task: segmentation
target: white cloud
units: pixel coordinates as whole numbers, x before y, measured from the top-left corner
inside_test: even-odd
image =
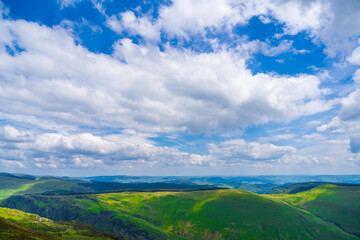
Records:
[[[125,136],[137,134],[126,131],[124,136],[121,135],[117,136],[113,135],[107,140],[103,137],[98,136],[88,133],[83,133],[71,135],[64,135],[57,133],[47,133],[28,136],[26,131],[22,132],[11,126],[6,126],[0,133],[2,137],[0,141],[2,148],[0,151],[0,160],[21,162],[25,166],[29,167],[35,164],[40,168],[49,167],[53,168],[70,167],[93,167],[97,165],[115,165],[120,165],[124,162],[128,161],[137,162],[145,162],[150,165],[167,166],[204,166],[209,164],[212,159],[212,157],[182,152],[175,148],[155,146],[148,141],[142,140],[141,134],[137,137],[138,143],[134,136],[129,142]],[[7,144],[12,141],[11,145]]]
[[[236,160],[265,160],[278,159],[282,157],[287,154],[291,154],[295,152],[296,148],[289,146],[277,146],[272,144],[266,143],[262,144],[255,142],[248,142],[242,139],[235,139],[222,142],[218,144],[208,144],[209,152],[214,155],[219,157],[219,159],[227,160],[231,161]]]
[[[344,132],[344,130],[343,128],[340,120],[339,117],[334,117],[330,123],[321,125],[322,126],[317,127],[317,131],[322,132],[330,132],[335,133]]]
[[[320,1],[287,1],[279,0],[277,1],[268,1],[267,5],[273,16],[281,22],[285,23],[286,25],[285,29],[288,34],[294,35],[301,31],[308,30],[312,31],[317,30],[322,27],[325,22],[323,18],[327,18],[326,14],[328,14],[329,10],[329,4],[325,4]]]
[[[133,11],[127,11],[122,13],[118,17],[113,15],[113,16],[107,18],[106,22],[109,27],[114,31],[121,34],[125,30],[129,30],[132,34],[136,35],[140,35],[148,39],[155,41],[160,41],[160,33],[156,26],[153,25],[150,18],[145,16],[146,17],[136,17]]]
[[[207,28],[216,31],[223,31],[225,29],[230,32],[234,26],[238,24],[246,24],[249,19],[254,16],[266,13],[266,7],[262,4],[258,4],[252,1],[218,0],[173,0],[170,5],[164,5],[159,7],[159,15],[157,19],[150,20],[148,16],[141,16],[135,17],[134,13],[129,11],[125,12],[119,14],[120,18],[116,16],[107,16],[107,20],[108,26],[117,32],[121,32],[126,28],[134,33],[155,39],[160,35],[160,31],[164,31],[168,35],[184,37],[189,40],[190,34],[201,34],[205,35]]]
[[[202,33],[207,28],[213,28],[218,30],[223,26],[230,28],[236,24],[241,23],[245,23],[253,14],[249,12],[257,9],[251,9],[252,5],[245,2],[244,3],[228,0],[223,1],[221,0],[202,0],[198,1],[192,0],[174,0],[170,6],[163,6],[159,11],[159,20],[158,24],[168,33],[186,37],[188,33]],[[241,14],[242,9],[248,7],[249,7],[248,11],[244,12],[244,15]]]
[[[73,6],[71,7],[75,6],[76,3],[81,1],[83,0],[58,0],[58,1],[60,4],[62,10],[63,8]]]
[[[108,25],[116,31],[121,31],[126,27],[135,34],[154,39],[158,39],[161,31],[169,35],[180,36],[189,39],[192,34],[201,34],[205,36],[208,30],[215,31],[226,31],[231,35],[234,27],[238,25],[245,25],[251,17],[258,16],[266,24],[273,19],[278,22],[284,24],[284,34],[296,35],[300,32],[305,31],[316,42],[323,42],[326,46],[325,52],[331,57],[335,57],[337,54],[350,53],[353,49],[356,43],[353,39],[360,35],[360,27],[358,23],[360,20],[360,3],[356,0],[350,0],[345,2],[340,0],[316,0],[312,1],[304,0],[260,0],[241,1],[229,0],[173,0],[170,5],[161,6],[159,10],[159,15],[157,19],[151,19],[147,15],[135,17],[132,12],[121,13],[128,17],[129,22],[115,16],[108,17]]]
[[[293,45],[293,41],[287,40],[281,40],[277,46],[273,46],[270,42],[270,40],[263,41],[255,40],[251,41],[243,40],[236,48],[240,51],[243,56],[247,56],[247,55],[251,56],[256,53],[260,52],[266,56],[274,56],[291,51],[295,53],[299,50],[294,49]]]
[[[347,59],[350,63],[357,65],[360,65],[360,46],[358,47],[357,47]],[[359,41],[360,43],[360,40]]]
[[[261,74],[253,75],[245,66],[245,60],[238,56],[236,50],[223,50],[213,53],[197,53],[168,47],[163,51],[152,45],[135,45],[128,39],[123,39],[115,44],[113,56],[91,53],[79,45],[75,44],[73,39],[66,31],[59,27],[53,29],[24,21],[13,21],[7,20],[0,23],[1,36],[0,46],[14,45],[25,50],[11,55],[4,50],[0,56],[0,98],[2,103],[0,111],[9,115],[28,115],[40,118],[52,118],[61,123],[88,125],[100,128],[106,126],[126,128],[156,132],[177,131],[189,130],[193,132],[207,131],[216,128],[227,129],[272,121],[281,122],[327,110],[332,107],[332,103],[322,100],[327,90],[319,88],[320,82],[318,76],[300,75],[292,77],[270,74]]]
[[[342,102],[342,107],[339,115],[340,119],[344,121],[359,120],[360,118],[360,110],[359,105],[360,107],[360,89],[358,89],[353,92],[349,94],[349,96],[343,99]]]
[[[5,125],[7,126],[0,127],[0,140],[13,141],[25,141],[32,140],[33,138],[33,134],[32,132],[27,130],[25,131],[20,131],[13,127],[9,125]]]

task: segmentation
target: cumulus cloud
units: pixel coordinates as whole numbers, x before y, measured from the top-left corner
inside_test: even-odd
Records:
[[[23,131],[19,131],[19,130],[9,125],[5,125],[7,126],[0,127],[0,140],[13,141],[25,141],[32,140],[33,138],[33,134],[32,132],[27,130]]]
[[[113,15],[113,16],[107,18],[106,23],[112,30],[118,33],[122,33],[125,29],[126,30],[135,35],[141,35],[148,39],[155,41],[160,41],[160,32],[157,27],[153,25],[150,18],[145,16],[146,17],[137,18],[133,11],[127,11],[122,13],[117,16]]]
[[[248,142],[242,139],[235,139],[222,142],[218,144],[208,144],[209,152],[219,157],[219,159],[227,160],[231,161],[236,160],[251,160],[260,161],[265,160],[278,159],[282,157],[287,154],[291,154],[295,152],[296,148],[289,146],[277,146],[272,144],[266,143],[262,144],[255,142]]]
[[[360,35],[360,26],[356,23],[360,21],[360,3],[356,0],[345,1],[337,0],[313,0],[315,1],[299,0],[292,1],[284,0],[274,0],[270,1],[253,1],[259,4],[265,5],[268,9],[270,15],[285,25],[284,27],[285,33],[294,35],[302,31],[306,31],[315,41],[320,41],[326,45],[325,53],[334,58],[337,54],[347,54],[352,51],[356,43],[353,39]]]
[[[316,42],[323,42],[326,46],[325,52],[331,57],[335,57],[338,53],[350,53],[353,49],[356,43],[353,39],[359,36],[360,32],[360,27],[358,23],[360,20],[360,3],[356,0],[350,0],[345,2],[340,0],[331,1],[329,0],[316,0],[312,1],[302,0],[291,1],[287,0],[255,0],[247,1],[228,0],[224,1],[218,0],[203,0],[199,1],[191,0],[173,0],[170,5],[166,5],[160,6],[157,19],[152,19],[147,15],[140,15],[136,17],[133,12],[126,12],[108,17],[108,26],[117,32],[127,29],[137,35],[141,35],[146,38],[157,39],[162,32],[171,36],[179,36],[188,39],[193,34],[200,34],[205,36],[208,30],[212,32],[217,31],[227,31],[231,35],[234,27],[240,25],[245,25],[252,17],[257,16],[261,19],[268,19],[263,23],[266,24],[272,19],[278,23],[283,24],[284,35],[295,35],[303,31],[307,32],[310,37]]]
[[[139,129],[156,132],[188,130],[194,132],[207,131],[214,128],[230,129],[236,127],[273,121],[278,122],[285,121],[327,110],[332,107],[332,103],[324,100],[327,90],[319,88],[320,78],[306,74],[291,77],[272,74],[260,74],[254,75],[245,67],[245,60],[240,57],[235,50],[223,50],[212,53],[198,53],[176,49],[169,46],[163,51],[152,45],[136,45],[128,39],[123,39],[114,44],[113,56],[92,53],[74,42],[73,38],[62,28],[56,27],[54,29],[21,20],[17,21],[5,20],[0,23],[0,28],[3,33],[0,42],[0,76],[1,80],[0,97],[1,101],[0,112],[14,115],[19,114],[40,117],[50,117],[63,123],[89,125],[99,127],[106,126]],[[6,51],[5,45],[23,50],[11,54]]]
[[[106,137],[96,136],[90,133],[84,133],[69,135],[64,135],[57,133],[47,133],[29,136],[26,131],[22,132],[11,126],[5,126],[0,133],[2,137],[0,141],[2,148],[0,151],[0,159],[7,161],[20,161],[25,167],[35,163],[40,167],[93,167],[97,165],[118,165],[125,161],[144,162],[150,165],[169,166],[199,166],[208,165],[212,158],[208,156],[204,156],[182,152],[175,148],[163,147],[156,146],[146,141],[141,141],[137,142],[124,140],[124,136],[116,136]],[[4,143],[16,141],[9,146]],[[125,138],[128,134],[129,133],[125,133]]]
[[[202,0],[198,1],[194,0],[173,0],[170,5],[163,5],[159,7],[159,15],[157,19],[150,20],[147,15],[135,17],[134,13],[130,11],[120,13],[119,16],[110,16],[107,21],[109,27],[118,32],[126,28],[136,34],[151,38],[158,37],[161,31],[168,35],[189,38],[189,34],[205,34],[207,29],[215,31],[225,28],[230,31],[237,24],[244,24],[253,16],[265,13],[267,9],[251,1],[246,1],[242,2],[231,0]],[[138,31],[142,29],[146,31]]]

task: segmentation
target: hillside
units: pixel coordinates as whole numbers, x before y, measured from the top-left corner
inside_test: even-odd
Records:
[[[205,189],[212,188],[215,186],[209,185],[183,184],[167,183],[162,182],[160,183],[130,183],[87,181],[78,179],[64,178],[63,179],[49,176],[45,177],[39,177],[27,175],[17,175],[4,173],[0,173],[0,200],[2,200],[15,195],[36,194],[44,194],[42,193],[50,194],[73,193],[86,193],[103,192],[130,189],[137,189],[141,190],[152,189],[167,189],[171,190],[194,189]]]
[[[26,179],[10,176],[0,176],[0,180],[2,183],[0,187],[0,200],[15,195],[33,194],[40,193],[51,193],[74,192],[85,192],[90,190],[83,186],[74,183],[59,179],[42,179],[38,180]]]
[[[58,240],[62,239],[85,240],[109,240],[113,239],[120,240],[124,240],[125,238],[111,234],[99,231],[93,227],[84,224],[73,222],[54,222],[46,218],[43,218],[37,215],[24,212],[17,210],[5,208],[0,208],[0,239],[5,240],[7,239],[12,240],[18,239],[19,240]]]
[[[179,192],[133,192],[81,195],[40,195],[14,196],[3,201],[2,205],[7,207],[20,209],[53,219],[66,221],[74,220],[92,225],[102,230],[122,234],[130,239],[257,239],[325,239],[360,239],[345,232],[336,226],[300,209],[275,198],[270,198],[240,190],[215,190],[211,191]]]
[[[356,185],[338,184],[339,185],[327,184],[315,187],[307,191],[300,192],[295,194],[286,194],[272,195],[271,197],[283,200],[295,206],[297,206],[310,212],[326,220],[334,223],[347,232],[360,236],[360,186]]]

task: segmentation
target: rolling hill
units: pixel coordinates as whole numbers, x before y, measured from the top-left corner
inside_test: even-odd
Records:
[[[348,232],[356,235],[360,237],[360,185],[340,184],[325,184],[313,188],[307,191],[299,192],[295,194],[285,194],[271,195],[272,198],[280,199],[293,205],[301,208],[337,225],[339,227]]]
[[[14,195],[38,194],[42,194],[44,193],[49,194],[72,193],[87,193],[104,192],[128,189],[137,189],[141,190],[152,189],[167,189],[171,190],[188,189],[202,189],[215,188],[211,185],[204,185],[188,184],[184,183],[182,184],[159,182],[161,183],[127,183],[95,181],[87,181],[79,179],[61,178],[53,177],[49,176],[45,177],[39,177],[27,175],[0,173],[0,201]]]
[[[17,210],[5,208],[0,208],[0,239],[5,240],[58,240],[62,239],[85,240],[124,240],[126,239],[118,235],[102,232],[90,226],[84,224],[73,222],[55,222],[37,215],[24,212]]]
[[[293,206],[281,199],[272,196],[268,197],[240,190],[205,190],[203,191],[181,192],[132,192],[74,195],[37,195],[13,196],[3,201],[2,206],[19,209],[37,214],[54,220],[65,221],[74,220],[94,226],[100,230],[121,234],[130,239],[257,239],[343,239],[360,239],[355,236],[344,231],[333,224],[297,207]]]

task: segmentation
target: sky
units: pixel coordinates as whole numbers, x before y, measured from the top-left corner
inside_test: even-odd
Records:
[[[46,175],[86,176],[99,175],[225,175],[360,174],[360,0],[83,0],[0,0],[0,171]]]

